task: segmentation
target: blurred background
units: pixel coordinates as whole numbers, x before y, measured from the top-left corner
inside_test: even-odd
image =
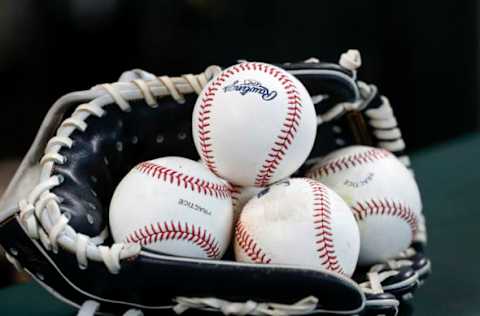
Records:
[[[56,99],[69,92],[87,89],[96,84],[115,81],[123,70],[139,67],[159,75],[175,75],[201,72],[210,64],[231,65],[238,59],[258,60],[272,63],[302,60],[313,56],[325,61],[337,62],[341,53],[351,48],[360,49],[364,63],[359,72],[359,79],[377,85],[382,93],[390,99],[410,150],[416,150],[478,129],[480,123],[478,81],[479,76],[478,45],[478,5],[476,1],[395,1],[250,1],[193,0],[185,1],[65,0],[35,1],[31,0],[0,0],[0,90],[2,94],[0,112],[0,192],[13,174],[18,160],[25,154],[46,112]],[[0,271],[1,286],[19,279],[13,272],[8,278]]]

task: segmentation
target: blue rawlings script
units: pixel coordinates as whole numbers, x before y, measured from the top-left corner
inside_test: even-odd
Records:
[[[245,95],[248,93],[256,93],[260,94],[263,100],[268,101],[273,100],[277,96],[277,92],[273,90],[270,91],[267,87],[263,86],[260,82],[253,80],[247,79],[242,82],[237,80],[230,85],[224,87],[224,93],[235,91],[239,91],[241,95]]]

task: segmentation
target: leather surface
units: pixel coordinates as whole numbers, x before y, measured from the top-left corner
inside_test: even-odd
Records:
[[[322,95],[328,95],[327,101],[316,105],[317,113],[324,113],[331,105],[349,101],[354,101],[357,96],[357,89],[352,72],[336,64],[323,62],[317,63],[301,63],[296,63],[280,65],[284,69],[294,74],[304,85],[311,96]]]

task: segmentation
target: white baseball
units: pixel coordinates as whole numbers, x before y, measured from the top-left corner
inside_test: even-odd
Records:
[[[311,179],[301,178],[295,178],[280,182],[266,189],[250,200],[244,208],[236,225],[234,248],[236,260],[244,262],[286,264],[325,269],[351,276],[357,263],[360,244],[358,227],[348,205],[333,191],[322,184]]]
[[[418,217],[422,209],[420,194],[416,183],[410,171],[392,154],[386,150],[363,146],[351,146],[336,151],[328,155],[308,172],[307,176],[322,182],[337,192],[351,207],[360,229],[361,241],[359,264],[366,265],[382,261],[397,255],[408,247],[417,228]]]
[[[193,136],[196,148],[205,165],[217,175],[236,185],[262,187],[288,177],[302,165],[311,151],[316,133],[317,121],[313,104],[310,96],[302,84],[294,77],[282,69],[268,64],[247,62],[227,68],[205,86],[198,98],[193,113]]]
[[[117,187],[111,200],[109,217],[112,235],[115,242],[121,242],[140,243],[145,249],[171,255],[210,259],[221,258],[228,246],[230,241],[233,222],[232,204],[229,185],[223,180],[214,175],[200,163],[188,159],[177,157],[165,157],[138,164],[124,177]]]

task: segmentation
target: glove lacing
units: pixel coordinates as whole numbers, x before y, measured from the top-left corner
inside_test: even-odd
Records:
[[[318,115],[317,120],[318,124],[331,121],[340,117],[349,112],[356,111],[363,111],[368,119],[368,123],[373,129],[373,134],[377,141],[377,146],[385,149],[395,154],[406,167],[410,168],[410,160],[408,156],[403,154],[405,147],[404,141],[396,119],[389,101],[385,96],[380,96],[381,104],[378,108],[368,108],[370,104],[378,92],[376,85],[369,85],[361,81],[357,81],[357,85],[359,90],[360,98],[353,102],[343,102],[337,104],[324,113]]]
[[[382,282],[389,278],[398,274],[399,272],[394,270],[390,270],[378,273],[380,272],[371,272],[367,273],[367,277],[368,281],[361,283],[360,286],[365,293],[372,294],[377,294],[384,293],[384,288],[383,290]]]
[[[156,77],[140,70],[136,70],[127,75],[123,74],[123,80],[134,79],[129,82],[120,82],[96,86],[91,89],[102,89],[105,93],[87,103],[78,106],[70,118],[65,119],[57,130],[56,136],[52,137],[45,148],[45,153],[40,162],[42,169],[39,183],[26,198],[19,202],[19,218],[29,236],[33,239],[39,240],[46,249],[57,253],[59,247],[76,254],[79,268],[83,269],[87,268],[88,260],[103,262],[111,273],[118,273],[121,267],[120,260],[136,256],[140,253],[141,247],[137,244],[114,244],[110,247],[100,245],[109,233],[106,227],[100,236],[91,237],[78,233],[68,223],[70,219],[68,215],[61,212],[60,205],[62,201],[54,194],[50,190],[63,182],[63,177],[59,175],[52,175],[53,165],[58,164],[64,164],[67,159],[58,152],[63,147],[71,148],[74,144],[70,136],[74,130],[85,131],[88,127],[85,119],[92,115],[99,118],[107,114],[103,107],[112,103],[117,104],[122,110],[127,112],[132,109],[128,101],[144,99],[149,106],[154,107],[158,106],[156,99],[168,95],[181,104],[185,101],[184,94],[195,93],[199,94],[210,79],[221,71],[218,66],[210,66],[205,72],[198,75],[185,75],[181,77]]]
[[[389,101],[384,95],[380,96],[381,101],[381,105],[377,108],[366,109],[367,105],[371,102],[373,98],[378,92],[376,85],[369,85],[358,80],[358,85],[361,97],[364,105],[360,106],[359,110],[365,109],[365,114],[369,120],[368,123],[373,129],[373,133],[378,142],[377,146],[385,149],[395,154],[406,167],[410,168],[410,160],[408,156],[400,153],[404,151],[406,146],[404,141],[396,119]]]
[[[382,284],[382,282],[391,277],[399,274],[398,270],[404,267],[411,267],[413,264],[412,257],[416,255],[416,250],[413,248],[409,248],[399,254],[396,258],[371,266],[367,275],[367,281],[360,284],[360,286],[365,293],[374,294],[379,294],[384,292],[384,287]],[[419,276],[417,273],[415,276],[417,284],[420,284]]]
[[[312,296],[309,296],[291,305],[272,303],[259,303],[252,301],[248,301],[244,303],[239,303],[231,302],[215,298],[197,298],[177,297],[175,300],[178,304],[172,309],[178,314],[182,313],[188,309],[192,308],[210,311],[220,311],[225,315],[269,315],[273,316],[296,315],[304,315],[314,312],[317,306],[318,299]]]
[[[272,303],[259,303],[252,301],[248,301],[243,303],[235,302],[231,302],[216,298],[197,298],[177,297],[173,300],[177,303],[172,310],[177,314],[181,314],[189,309],[195,309],[207,311],[218,311],[225,315],[255,315],[276,316],[299,315],[304,315],[318,312],[317,307],[318,299],[312,296],[309,296],[291,305]],[[77,316],[93,316],[99,311],[101,304],[93,300],[87,300],[80,308]],[[143,315],[142,311],[138,309],[129,309],[122,316],[139,316]]]

